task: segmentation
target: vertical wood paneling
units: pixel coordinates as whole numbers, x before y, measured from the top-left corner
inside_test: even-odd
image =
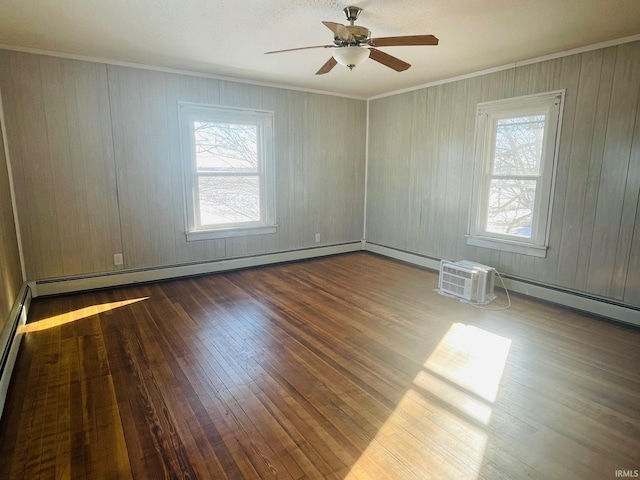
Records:
[[[315,233],[319,233],[324,244],[358,241],[361,237],[364,187],[365,102],[298,92],[279,91],[266,87],[108,66],[114,124],[114,141],[118,178],[126,268],[140,268],[278,251],[315,245]],[[177,122],[179,101],[272,110],[275,115],[277,192],[276,197],[278,234],[186,242],[180,142]]]
[[[639,164],[637,149],[640,79],[640,41],[529,65],[413,92],[414,105],[406,104],[409,93],[375,100],[370,103],[372,133],[370,143],[367,236],[369,241],[396,248],[411,245],[413,251],[438,258],[468,258],[495,266],[502,271],[528,279],[619,300],[635,305],[640,304],[637,272],[640,261],[638,230]],[[464,237],[468,216],[475,127],[475,110],[478,102],[538,93],[557,89],[567,89],[555,186],[549,250],[546,259],[468,246]],[[402,159],[413,154],[408,149],[426,149],[434,153],[430,173],[405,178],[407,165]],[[425,125],[411,125],[412,130],[425,138],[413,138],[407,143],[397,140],[404,118],[411,118]],[[412,206],[419,205],[420,210],[404,209],[388,207],[397,201],[390,186],[399,191],[411,192],[403,201]],[[401,229],[408,224],[406,231],[415,237],[402,240],[393,237],[385,228],[391,224]],[[467,118],[462,128],[455,122],[459,118]]]
[[[617,48],[611,48],[603,50],[603,60],[600,74],[595,118],[589,163],[586,192],[578,253],[577,273],[574,286],[578,290],[586,290],[589,277],[589,262],[594,235],[594,229],[599,190],[600,178],[602,174],[602,170],[605,134],[608,119],[614,70],[617,54]]]
[[[105,65],[75,61],[65,66],[72,76],[76,91],[75,105],[77,109],[78,121],[78,140],[81,158],[75,158],[74,172],[82,171],[82,176],[77,180],[78,202],[84,202],[84,209],[79,221],[82,230],[88,230],[88,237],[83,240],[82,249],[92,255],[90,268],[83,268],[82,273],[115,270],[122,268],[113,264],[113,254],[122,252],[117,201],[117,190],[115,173],[110,114],[108,101],[109,97]],[[65,189],[67,185],[63,184],[57,187],[58,191]],[[68,105],[74,105],[73,101]]]
[[[15,150],[12,146],[11,153],[19,216],[22,228],[24,254],[28,279],[49,277],[63,271],[62,253],[59,238],[59,224],[56,214],[56,205],[53,172],[47,138],[47,132],[39,57],[11,52],[8,56],[8,65],[3,66],[2,71],[9,75],[3,86],[3,97],[10,97],[15,101],[4,106],[10,145],[20,145]],[[20,106],[11,110],[12,103]]]
[[[408,244],[406,232],[408,219],[409,199],[407,189],[410,178],[410,159],[405,146],[411,142],[410,116],[406,114],[411,108],[412,94],[404,94],[397,97],[383,99],[371,103],[370,110],[369,155],[370,168],[368,180],[367,236],[373,243],[394,244],[399,248],[406,249]]]
[[[463,145],[463,155],[462,170],[460,173],[460,189],[461,195],[460,212],[469,212],[472,190],[472,176],[467,173],[473,171],[473,160],[475,145],[476,106],[479,101],[482,83],[481,78],[477,77],[470,79],[467,83],[467,98],[465,104],[465,119]],[[453,259],[464,259],[469,258],[469,248],[466,242],[466,236],[469,227],[468,220],[468,215],[458,215],[457,248],[457,252]]]
[[[111,123],[107,101],[106,70],[104,65],[12,52],[2,56],[2,92],[9,100],[4,111],[11,120],[7,126],[14,167],[14,177],[28,280],[113,270],[113,254],[120,252],[119,223],[117,208],[111,134]]]
[[[600,178],[592,247],[589,265],[589,274],[588,287],[589,291],[601,295],[621,299],[621,288],[615,288],[613,284],[613,274],[616,262],[617,250],[622,236],[632,235],[632,232],[621,231],[622,213],[624,202],[624,195],[629,166],[630,154],[640,86],[640,41],[635,43],[619,46],[614,73],[614,78],[605,137],[602,174]]]
[[[432,210],[431,205],[433,200],[428,194],[429,192],[424,189],[424,185],[430,184],[435,164],[432,142],[424,141],[431,137],[431,132],[434,127],[433,110],[428,108],[429,104],[426,97],[430,94],[430,90],[419,90],[412,93],[414,98],[412,100],[417,105],[425,105],[425,108],[418,108],[414,109],[411,140],[412,144],[411,151],[414,170],[411,174],[410,199],[413,204],[413,236],[408,239],[408,246],[410,251],[421,251],[427,243],[427,238],[431,232],[430,223]]]
[[[17,134],[17,120],[11,117],[12,113],[16,111],[14,107],[15,101],[12,92],[10,52],[2,50],[0,50],[0,81],[0,93],[2,96],[3,112],[7,137],[7,143],[11,137],[14,141],[9,152],[5,155],[11,155],[11,158],[20,158],[21,148]],[[3,215],[3,226],[9,224],[8,215],[8,209],[11,204],[8,173],[7,169],[6,185],[6,189],[2,189],[4,197],[2,201]],[[25,230],[28,230],[30,226],[28,221],[23,221],[20,226],[22,239],[23,257],[25,256],[24,247],[26,242],[25,237]],[[4,235],[10,235],[5,247],[11,248],[11,229],[5,226]],[[12,175],[15,189],[16,178],[22,173],[12,168]],[[15,191],[16,202],[20,202],[20,197],[19,192]],[[3,141],[2,150],[2,155],[5,156],[4,145]],[[11,262],[11,253],[7,258],[7,262]],[[13,299],[6,299],[6,301],[12,303]],[[13,208],[11,212],[11,217],[13,217]],[[6,157],[5,164],[1,169],[6,167]],[[10,273],[7,278],[12,278]],[[11,264],[6,264],[7,267]],[[9,280],[10,284],[13,282]]]
[[[41,279],[114,270],[113,253],[124,253],[124,269],[171,265],[315,246],[315,233],[320,233],[322,245],[355,241],[362,237],[364,189],[366,102],[217,80],[11,52],[0,52],[0,82],[11,124],[7,126],[17,167],[15,174],[19,210],[24,219],[23,238],[29,279]],[[277,235],[186,242],[183,182],[177,106],[179,101],[272,110],[276,114]]]
[[[515,68],[514,73],[513,96],[521,96],[529,94],[529,81],[531,69],[537,65],[533,64],[534,65],[527,65]]]
[[[219,81],[219,103],[226,106],[251,109],[258,108],[263,108],[262,95],[264,88],[256,85],[244,84],[240,84],[235,82],[225,81]]]
[[[446,181],[449,144],[449,132],[452,114],[451,106],[454,104],[452,83],[443,85],[439,85],[433,89],[436,94],[435,107],[437,114],[437,120],[432,134],[435,136],[435,164],[434,175],[431,180],[431,187],[434,194],[432,198],[434,207],[430,229],[434,233],[430,246],[431,250],[435,256],[445,257],[447,219],[446,206],[448,202]]]
[[[636,210],[636,215],[634,228],[633,241],[631,249],[630,259],[627,271],[626,288],[624,298],[624,302],[633,305],[640,306],[640,200]],[[639,156],[634,156],[636,162],[640,162]]]
[[[364,144],[355,140],[365,135],[365,125],[359,121],[361,110],[344,107],[342,99],[317,95],[307,99],[308,109],[305,124],[305,131],[315,131],[315,135],[305,137],[303,157],[308,164],[308,175],[305,181],[309,195],[308,214],[302,236],[299,240],[303,244],[314,240],[315,233],[321,233],[321,239],[328,243],[335,243],[346,237],[361,236],[361,232],[356,232],[349,219],[358,218],[362,219],[363,205],[363,196],[355,199],[351,193],[364,185],[364,171],[359,168],[357,158],[364,158]],[[321,212],[315,202],[321,198],[324,204]],[[329,185],[335,186],[333,191],[326,191]],[[347,124],[347,128],[335,128],[341,124]],[[321,123],[314,118],[323,118]]]
[[[458,226],[455,220],[462,208],[461,197],[461,180],[463,176],[463,160],[466,120],[465,116],[468,87],[468,82],[457,82],[451,84],[453,98],[458,98],[462,100],[453,104],[449,130],[449,143],[451,147],[448,152],[447,159],[446,203],[445,210],[445,224],[446,230],[444,258],[456,258],[457,250]]]
[[[423,189],[427,188],[426,195],[428,202],[425,210],[423,210],[422,215],[425,220],[424,229],[426,233],[426,241],[420,245],[421,251],[433,244],[439,233],[435,230],[435,225],[437,214],[437,190],[435,187],[437,180],[437,172],[439,167],[438,154],[438,144],[435,133],[440,121],[438,107],[438,100],[441,93],[436,89],[428,89],[426,97],[428,116],[428,127],[423,138],[417,140],[426,145],[429,156],[429,163],[428,176],[425,182],[422,186]]]
[[[636,112],[635,128],[629,166],[629,170],[625,192],[622,231],[632,233],[628,252],[619,246],[619,255],[616,259],[616,267],[614,271],[614,287],[624,286],[624,292],[623,301],[627,303],[640,306],[640,97]],[[624,263],[625,254],[628,255],[628,264]],[[622,278],[625,274],[626,278]]]
[[[555,90],[561,88],[566,88],[564,108],[560,137],[559,151],[557,152],[555,184],[552,199],[553,199],[549,245],[546,258],[535,258],[534,263],[534,277],[547,284],[557,284],[557,273],[565,203],[569,173],[571,151],[573,146],[575,117],[581,61],[581,56],[575,55],[563,58],[559,63],[560,68],[555,70],[556,77],[553,81],[551,89]]]
[[[158,210],[156,205],[149,203],[149,189],[151,180],[156,173],[145,149],[145,142],[150,142],[148,126],[148,114],[144,110],[143,96],[148,95],[148,86],[145,82],[146,71],[120,68],[109,68],[109,84],[113,122],[113,136],[119,191],[119,198],[123,244],[123,253],[127,268],[133,268],[152,265],[157,258],[157,250],[151,222],[158,219]],[[154,225],[157,229],[162,223]]]
[[[640,106],[640,44],[636,44],[623,51],[630,56],[632,64],[631,68],[632,74],[635,78],[635,83],[631,87],[633,91],[628,94],[628,101],[633,104],[634,97],[633,90],[635,88],[635,117],[632,121],[635,127],[631,143],[631,149],[628,159],[628,166],[621,213],[620,231],[617,244],[610,297],[624,299],[625,293],[627,276],[630,271],[629,265],[634,236],[634,230],[640,194]],[[640,295],[640,291],[636,291],[636,304]],[[636,270],[635,275],[639,275]]]
[[[146,149],[148,157],[147,161],[149,176],[152,180],[153,185],[152,198],[159,215],[152,218],[154,226],[154,249],[159,262],[176,263],[176,242],[172,216],[163,212],[173,212],[172,201],[172,196],[168,194],[174,185],[171,174],[172,150],[169,145],[171,135],[166,135],[169,130],[168,116],[174,113],[174,109],[168,108],[166,97],[166,75],[155,72],[149,72],[149,94],[146,100],[148,117],[142,120],[149,128]]]
[[[0,332],[2,332],[9,318],[9,314],[22,284],[22,276],[18,246],[10,189],[8,172],[3,137],[0,128]]]
[[[84,169],[81,160],[82,155],[79,143],[79,125],[77,108],[66,108],[66,105],[74,105],[69,100],[76,98],[75,84],[71,75],[71,83],[67,85],[64,65],[60,60],[50,57],[43,57],[40,62],[43,69],[49,72],[50,81],[42,83],[45,117],[49,150],[52,156],[59,159],[59,167],[52,171],[54,183],[60,185],[68,185],[57,193],[55,206],[57,216],[61,223],[68,227],[60,231],[61,254],[66,260],[62,273],[67,274],[71,271],[90,271],[91,267],[90,251],[81,248],[81,243],[89,237],[88,229],[81,231],[76,219],[87,206],[83,198],[76,198],[82,192],[77,192],[74,175],[81,177]],[[74,169],[72,164],[78,160],[78,168]]]
[[[276,93],[278,102],[281,106],[282,115],[276,119],[276,126],[274,133],[275,155],[278,160],[278,169],[288,171],[287,176],[276,173],[276,205],[294,205],[296,178],[304,178],[297,172],[299,163],[294,160],[301,157],[300,152],[301,148],[300,143],[295,136],[290,136],[287,132],[292,131],[299,122],[302,113],[296,110],[294,98],[299,92],[287,91]],[[293,242],[294,234],[287,226],[295,223],[296,213],[295,208],[278,208],[276,221],[280,225],[279,234],[285,243]]]
[[[395,140],[394,144],[388,146],[390,156],[388,161],[396,170],[392,178],[391,191],[395,200],[388,205],[396,216],[396,225],[383,226],[383,228],[392,228],[391,234],[395,237],[403,249],[408,249],[411,242],[409,237],[414,219],[406,214],[410,209],[411,201],[409,191],[406,187],[413,172],[411,158],[403,148],[411,142],[411,130],[412,116],[408,115],[414,100],[414,93],[410,92],[402,96],[402,102],[394,112],[394,116],[389,119],[389,123],[381,128],[389,128],[394,132]],[[435,169],[439,164],[438,152],[433,152],[432,160]]]
[[[558,283],[566,285],[574,285],[576,281],[576,273],[579,262],[579,250],[576,246],[580,244],[581,228],[585,212],[585,198],[588,190],[589,160],[591,156],[592,140],[596,115],[598,90],[603,58],[603,50],[596,50],[582,56],[580,75],[580,83],[578,87],[572,147],[571,152],[567,161],[570,174],[567,180],[567,189],[565,205],[565,214],[561,229],[561,239],[557,269]]]
[[[364,192],[365,103],[360,101],[194,77],[67,60],[13,52],[0,52],[0,75],[28,275],[31,280],[113,270],[112,254],[123,251],[126,268],[152,267],[313,246],[315,233],[321,233],[323,244],[360,240]],[[640,261],[638,223],[638,107],[640,84],[640,41],[615,47],[517,68],[371,102],[367,240],[436,257],[465,257],[495,265],[507,273],[640,305],[637,274]],[[467,246],[464,237],[468,215],[476,102],[558,89],[567,88],[549,256],[541,259]],[[277,203],[278,234],[274,235],[186,243],[177,110],[178,100],[273,110],[276,115]]]

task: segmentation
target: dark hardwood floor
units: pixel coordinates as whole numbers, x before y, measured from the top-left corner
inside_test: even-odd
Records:
[[[437,274],[367,253],[356,253],[302,262],[33,301],[0,428],[0,479],[45,479],[54,478],[127,479],[321,478],[336,479],[618,479],[617,470],[640,470],[640,332],[519,296],[513,299],[512,309],[501,311],[480,310],[435,293]],[[490,309],[505,305],[503,291]]]

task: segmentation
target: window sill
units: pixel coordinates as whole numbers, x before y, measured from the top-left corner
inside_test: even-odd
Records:
[[[467,238],[467,244],[470,245],[485,248],[526,255],[544,258],[546,257],[548,247],[514,241],[493,238],[474,236],[469,235]]]
[[[248,236],[252,235],[275,234],[277,231],[277,225],[272,225],[270,226],[244,227],[234,227],[208,230],[192,231],[186,233],[186,237],[187,241],[194,241],[216,239]]]

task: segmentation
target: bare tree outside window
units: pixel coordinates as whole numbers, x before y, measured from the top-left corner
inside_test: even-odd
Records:
[[[191,241],[273,234],[277,232],[276,216],[274,126],[274,112],[247,108],[178,102],[184,181],[185,220],[186,240]]]
[[[473,189],[469,214],[468,245],[545,258],[549,245],[549,234],[553,203],[553,193],[565,90],[546,92],[479,103],[477,109],[473,180]]]
[[[221,225],[260,221],[260,176],[258,149],[257,125],[204,122],[195,121],[194,124],[197,184],[200,219],[200,225]]]
[[[486,228],[488,232],[520,236],[530,238],[532,234],[534,206],[543,147],[545,120],[545,115],[527,116],[497,120],[495,130],[495,140],[492,169],[489,179],[489,192]]]

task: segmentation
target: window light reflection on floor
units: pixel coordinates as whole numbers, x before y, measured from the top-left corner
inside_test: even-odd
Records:
[[[511,340],[492,333],[477,327],[457,323],[452,325],[445,336],[424,365],[425,369],[439,375],[470,392],[475,394],[490,402],[495,401],[502,376],[511,345]]]
[[[385,471],[384,464],[398,465],[397,459],[408,458],[419,460],[409,465],[403,462],[406,472],[398,472],[400,478],[449,478],[453,474],[458,479],[476,480],[481,469],[488,440],[486,428],[490,423],[493,406],[511,347],[511,340],[473,326],[457,323],[452,325],[414,378],[413,385],[404,395],[344,479],[375,478],[375,472]]]
[[[56,327],[86,318],[97,314],[102,313],[121,307],[146,300],[150,297],[141,297],[138,298],[101,304],[97,304],[73,311],[51,317],[31,323],[19,326],[18,333],[30,333],[37,332]]]

